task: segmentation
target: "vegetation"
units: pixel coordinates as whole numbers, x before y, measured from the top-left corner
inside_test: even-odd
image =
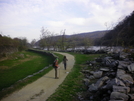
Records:
[[[97,39],[95,44],[97,45],[110,46],[134,46],[134,33],[133,35],[134,31],[134,11],[128,16],[127,16],[121,21],[111,30],[103,37],[99,40]]]
[[[0,35],[0,58],[4,57],[8,57],[8,55],[12,54],[12,53],[20,51],[25,50],[28,48],[28,43],[26,38],[20,38],[22,39],[16,38],[13,39],[8,36],[4,36]]]
[[[88,55],[75,53],[70,53],[75,56],[75,60],[76,60],[74,67],[73,66],[72,70],[61,85],[59,87],[54,94],[50,96],[47,100],[48,101],[79,101],[78,98],[78,93],[81,93],[85,91],[85,86],[84,86],[82,81],[83,75],[80,71],[85,67],[84,65],[87,60],[93,60],[94,58],[99,56],[101,54],[92,54]]]
[[[90,32],[77,34],[71,35],[65,35],[65,30],[60,32],[60,35],[56,35],[55,33],[51,32],[47,29],[44,29],[44,27],[42,27],[41,32],[40,39],[36,44],[36,46],[40,46],[40,48],[44,49],[44,48],[48,50],[49,52],[50,48],[53,48],[53,50],[63,50],[63,51],[68,49],[70,48],[74,49],[81,46],[84,46],[85,49],[89,48],[92,45],[94,45],[94,39],[99,37],[99,38],[104,35],[107,31],[102,31]]]
[[[49,71],[53,69],[54,68],[50,68],[52,67],[46,69],[42,72],[30,78],[28,78],[20,82],[18,82],[18,81],[23,79],[29,75],[31,75],[36,72],[37,72],[47,66],[53,63],[53,59],[55,59],[51,57],[42,53],[38,53],[26,51],[21,51],[23,52],[18,52],[11,55],[10,56],[7,60],[1,61],[0,62],[0,93],[0,98],[1,98],[7,94],[11,93],[17,89],[19,89],[27,84],[32,82],[36,80],[45,74]],[[60,62],[61,61],[63,56],[58,54],[56,54],[59,58]],[[13,87],[9,87],[12,85],[13,85]]]

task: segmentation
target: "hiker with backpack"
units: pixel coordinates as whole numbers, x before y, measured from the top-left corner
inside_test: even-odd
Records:
[[[63,58],[64,69],[66,70],[67,64],[68,59],[67,59],[65,55]]]
[[[57,75],[58,71],[57,69],[59,68],[58,63],[58,58],[56,58],[53,64],[53,66],[55,70],[55,79],[58,79]]]

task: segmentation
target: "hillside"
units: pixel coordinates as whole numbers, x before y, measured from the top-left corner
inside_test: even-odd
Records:
[[[105,30],[103,31],[99,31],[89,32],[79,33],[74,35],[70,35],[70,37],[74,36],[83,38],[87,37],[86,38],[94,39],[103,37],[105,34],[105,33],[109,32]]]
[[[42,48],[53,46],[53,47],[57,46],[58,47],[62,47],[63,44],[67,46],[65,47],[69,47],[67,48],[72,47],[81,46],[85,46],[85,43],[90,43],[90,44],[92,43],[93,44],[95,39],[103,37],[108,31],[104,30],[105,31],[101,31],[87,32],[81,33],[70,35],[63,35],[65,36],[61,35],[55,36],[51,36],[47,38],[45,38],[36,42],[35,45],[38,46],[39,46],[41,42]],[[64,44],[63,41],[63,36],[64,38]],[[46,43],[43,41],[44,39],[46,42]]]
[[[129,15],[127,16],[112,29],[114,30],[111,30],[106,34],[98,41],[96,41],[96,45],[103,45],[118,46],[134,46],[133,42],[134,44],[134,11]]]

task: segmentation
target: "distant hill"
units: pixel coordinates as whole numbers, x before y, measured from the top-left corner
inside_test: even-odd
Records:
[[[73,36],[78,37],[85,38],[86,37],[87,38],[94,39],[103,37],[108,31],[104,30],[103,31],[99,31],[89,32],[85,32],[72,35],[66,35],[66,37],[75,37]]]
[[[92,44],[93,46],[94,44],[94,40],[99,38],[99,39],[105,35],[108,31],[104,30],[103,31],[99,31],[89,32],[85,32],[72,35],[65,35],[64,37],[66,41],[66,45],[67,43],[69,47],[73,46],[73,45],[77,46],[81,46],[85,45],[85,38],[87,43],[87,39],[89,43],[89,40]],[[61,42],[63,35],[60,35],[56,36],[52,36],[52,38],[50,38],[51,41],[47,43],[51,46],[53,46],[52,43],[54,44],[58,43],[56,42],[62,43],[62,40]],[[35,45],[35,46],[39,46],[41,44],[38,44],[42,41],[40,40],[36,42]],[[45,40],[47,40],[46,38]]]

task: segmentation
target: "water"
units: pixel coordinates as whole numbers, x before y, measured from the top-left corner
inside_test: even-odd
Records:
[[[117,52],[115,53],[120,52],[125,48],[121,47],[117,46],[119,47],[113,47],[101,46],[102,47],[98,46],[89,46],[91,47],[87,48],[87,50],[93,50],[97,51],[100,50],[104,50],[110,52]],[[77,47],[74,49],[70,48],[66,50],[84,50],[86,48],[83,46],[79,47]]]
[[[101,49],[105,49],[107,47],[105,46],[100,46],[102,47],[98,46],[90,46],[90,47],[86,49],[88,50],[95,50],[96,51]],[[74,48],[76,49],[70,48],[66,50],[84,50],[86,48],[84,46],[80,46],[78,47]]]
[[[103,50],[111,52],[120,52],[125,48],[121,47],[117,46],[119,47],[114,47],[100,46],[89,46],[91,47],[87,48],[87,50],[93,50],[98,51],[99,50]],[[85,50],[85,47],[84,46],[81,46],[73,48],[68,48],[67,51],[76,50]],[[50,47],[49,50],[51,51],[52,50],[53,52],[54,48]],[[56,50],[57,51],[59,51],[58,47]],[[46,50],[47,50],[47,48],[43,49]]]

